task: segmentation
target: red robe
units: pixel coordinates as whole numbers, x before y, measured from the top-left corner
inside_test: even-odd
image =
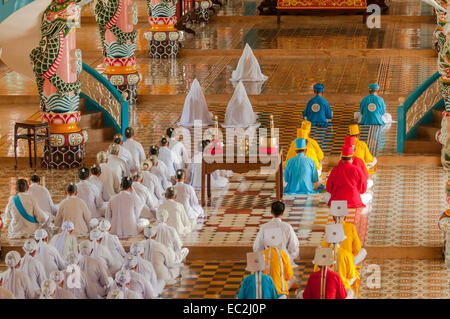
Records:
[[[325,294],[325,299],[344,299],[348,296],[344,286],[342,280],[338,274],[327,268]],[[321,273],[321,271],[311,273],[309,278],[305,289],[303,293],[303,299],[320,299]]]
[[[365,164],[363,160],[358,157],[354,156],[353,158],[353,162],[352,164],[357,167],[360,168],[362,174],[365,181],[369,180],[368,179],[368,172]]]
[[[328,203],[329,207],[332,200],[346,200],[347,202],[348,208],[352,208],[365,207],[361,200],[360,194],[367,192],[367,181],[363,177],[360,169],[349,162],[344,162],[341,160],[336,167],[333,168],[328,178],[326,188],[331,195],[331,199]]]

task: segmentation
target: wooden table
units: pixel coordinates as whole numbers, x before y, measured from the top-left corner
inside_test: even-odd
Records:
[[[26,120],[21,122],[16,122],[14,128],[14,151],[16,164],[14,165],[16,170],[18,165],[17,150],[18,139],[24,139],[28,140],[29,152],[29,158],[30,166],[32,169],[32,151],[31,144],[34,143],[34,164],[35,170],[37,167],[37,143],[41,140],[46,140],[50,144],[50,134],[49,127],[47,122]],[[27,129],[27,134],[18,134],[19,128]],[[38,130],[45,130],[45,134],[38,134]]]
[[[225,149],[222,158],[222,163],[207,161],[205,155],[202,160],[201,203],[202,207],[206,205],[206,194],[210,200],[211,196],[211,174],[217,170],[230,170],[236,173],[245,173],[253,170],[257,170],[261,168],[271,166],[272,161],[280,161],[276,163],[276,200],[281,200],[283,196],[283,151],[281,147],[278,154],[267,155],[267,163],[263,163],[259,155],[258,154],[256,163],[250,163],[249,156],[239,156],[235,153],[233,162],[228,164]],[[214,155],[208,155],[210,160]]]

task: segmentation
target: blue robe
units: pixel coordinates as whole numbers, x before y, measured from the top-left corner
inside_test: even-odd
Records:
[[[255,273],[254,273],[244,278],[240,290],[237,296],[237,299],[256,299],[256,280]],[[262,299],[278,299],[280,295],[279,296],[276,289],[271,277],[267,275],[261,274],[262,295]]]
[[[309,100],[303,112],[303,117],[310,121],[312,126],[326,127],[332,124],[327,122],[327,119],[332,119],[333,114],[331,109],[327,101],[320,95],[316,95],[315,97]]]
[[[312,159],[305,156],[304,153],[301,153],[296,156],[288,160],[284,173],[284,180],[288,183],[284,190],[285,194],[289,195],[292,194],[314,194],[318,192],[314,188],[313,182],[314,183],[318,182],[318,173],[314,162]]]
[[[362,121],[358,124],[367,125],[383,125],[385,124],[382,117],[385,113],[386,106],[384,100],[380,97],[374,94],[371,94],[365,97],[364,97],[360,104],[360,112],[362,116]]]

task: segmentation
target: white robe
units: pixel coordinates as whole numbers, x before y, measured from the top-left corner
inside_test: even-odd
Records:
[[[167,219],[167,224],[175,228],[179,235],[184,235],[190,233],[192,230],[192,224],[188,217],[183,205],[179,203],[172,199],[170,199],[160,205],[159,209],[166,209],[169,214],[168,221]]]
[[[43,186],[36,183],[32,183],[29,187],[28,194],[30,194],[36,201],[39,207],[44,211],[53,215],[55,215],[57,211],[58,207],[54,204],[51,196],[50,193],[47,188]]]
[[[65,271],[65,278],[64,287],[66,290],[71,292],[76,299],[101,299],[98,293],[97,288],[92,282],[88,275],[84,271],[80,270],[78,280],[79,278],[79,287],[75,287],[75,283],[70,283],[71,287],[69,288],[68,278],[70,274],[69,272]]]
[[[96,259],[90,256],[82,256],[79,262],[79,266],[82,271],[87,274],[92,283],[96,289],[97,293],[100,297],[104,297],[107,295],[109,282],[108,277],[108,271],[104,267],[102,263]]]
[[[178,141],[174,138],[170,138],[169,141],[169,147],[171,151],[175,154],[176,160],[175,165],[176,169],[181,169],[185,168],[186,163],[190,162],[189,161],[188,152],[185,146],[182,142]]]
[[[33,197],[29,194],[25,193],[19,193],[19,198],[21,202],[27,213],[35,218],[39,223],[32,223],[22,217],[18,211],[11,196],[5,210],[6,216],[9,221],[8,232],[8,238],[12,239],[17,238],[26,238],[34,235],[34,232],[40,227],[38,226],[45,223],[49,217],[49,214],[44,211],[40,209],[37,203]]]
[[[103,182],[100,178],[100,177],[93,175],[91,175],[88,181],[96,186],[98,190],[103,201],[105,202],[109,201],[110,196],[109,195]]]
[[[65,289],[66,288],[62,288],[58,286],[57,286],[56,290],[56,294],[54,299],[75,299],[74,295],[70,291]]]
[[[188,166],[187,177],[188,184],[197,189],[201,189],[202,167],[202,152],[196,152],[193,159],[192,163]],[[220,171],[216,169],[211,175],[211,189],[224,188],[230,183],[226,177],[220,175]],[[206,177],[205,180],[206,182]]]
[[[35,299],[39,295],[37,291],[34,290],[33,285],[28,275],[22,271],[15,269],[9,269],[4,272],[0,274],[3,281],[2,286],[10,291],[14,295],[16,299]]]
[[[167,166],[168,170],[169,176],[175,176],[175,172],[177,168],[177,159],[175,154],[169,147],[165,146],[159,149],[158,161],[160,162],[162,161]]]
[[[156,218],[155,214],[156,210],[159,205],[159,201],[156,198],[149,190],[147,187],[138,182],[133,182],[132,186],[133,190],[136,194],[141,200],[143,204],[143,208],[141,210],[140,217],[150,219],[154,219]]]
[[[128,191],[122,191],[113,197],[108,203],[105,216],[111,223],[111,234],[117,235],[120,238],[125,238],[135,236],[139,233],[137,223],[140,213],[138,204],[133,193]]]
[[[181,264],[175,264],[174,257],[164,245],[152,239],[149,239],[143,242],[144,248],[144,258],[152,263],[154,267],[156,275],[159,280],[164,280],[166,284],[173,282],[174,279],[179,276],[180,272],[180,268]]]
[[[118,283],[114,283],[109,290],[109,292],[116,290],[118,290],[122,291],[124,295],[124,299],[142,299],[142,296],[134,291],[130,289],[125,287],[123,288],[118,285],[116,284]]]
[[[130,285],[130,289],[134,291],[142,297],[142,299],[152,299],[156,297],[157,296],[154,292],[150,284],[151,283],[147,281],[145,277],[138,273],[138,272],[131,270],[130,273],[131,278]]]
[[[41,262],[27,253],[22,257],[19,269],[28,275],[33,285],[33,290],[39,290],[43,281],[47,279],[47,276],[44,268]]]
[[[139,167],[140,167],[141,163],[146,159],[145,152],[142,146],[142,144],[136,141],[132,138],[130,138],[125,141],[122,146],[129,151],[130,154],[134,163],[134,166],[137,171]]]
[[[147,260],[140,256],[137,256],[138,259],[137,272],[141,274],[145,279],[147,281],[151,284],[151,286],[155,295],[155,296],[159,296],[162,292],[165,286],[165,281],[163,280],[158,280],[156,273],[153,266],[151,262]]]
[[[113,257],[118,263],[122,264],[123,260],[126,255],[126,253],[119,239],[116,235],[113,235],[108,232],[104,232],[103,235],[102,241],[102,245],[106,246]]]
[[[156,241],[161,243],[173,252],[175,263],[181,263],[183,259],[187,256],[188,252],[189,252],[187,248],[182,248],[183,244],[175,228],[164,223],[159,223],[157,232]]]
[[[120,148],[119,152],[118,157],[124,160],[127,165],[130,172],[131,173],[137,170],[137,168],[135,165],[135,163],[132,157],[132,155],[128,149],[121,145],[120,144]]]
[[[60,233],[53,236],[49,243],[49,244],[57,249],[63,259],[66,260],[67,256],[71,253],[78,253],[78,249],[77,238],[73,234],[69,234],[68,232],[65,233],[63,240],[62,246],[57,248],[58,240],[63,236],[63,232]],[[58,248],[62,249],[60,251]]]
[[[96,218],[103,217],[104,215],[106,205],[97,187],[92,183],[88,181],[84,180],[79,182],[76,184],[77,188],[77,197],[83,199],[89,209],[91,213],[91,217]]]
[[[74,230],[73,234],[77,236],[85,236],[89,234],[89,222],[92,216],[91,211],[88,207],[85,201],[81,198],[74,196],[69,196],[60,203],[57,215],[54,222],[55,226],[61,227],[64,221],[71,221],[74,225]]]
[[[116,194],[120,192],[120,182],[119,178],[113,169],[106,163],[101,163],[100,166],[101,170],[101,174],[99,178],[101,180],[105,190],[107,194],[107,199],[106,197],[105,201],[109,201],[110,198]]]
[[[201,126],[204,127],[214,124],[212,112],[209,112],[205,97],[202,89],[197,79],[194,79],[185,100],[180,122],[178,122],[178,125],[184,127],[194,127],[194,121],[199,121]]]
[[[102,244],[94,243],[94,248],[92,254],[91,252],[91,257],[95,258],[100,261],[103,260],[104,264],[105,264],[109,274],[113,277],[116,272],[121,268],[121,264],[120,260],[115,259],[108,249],[108,247]]]
[[[41,262],[45,270],[48,279],[50,275],[53,271],[59,270],[63,270],[66,268],[66,264],[55,247],[51,246],[44,242],[40,242],[37,247],[36,254],[34,258]]]
[[[130,177],[131,175],[130,171],[127,164],[123,159],[118,157],[118,156],[113,155],[109,155],[107,164],[112,170],[116,175],[118,179],[120,185],[121,182],[123,177]]]
[[[203,217],[204,213],[203,209],[199,204],[197,196],[193,187],[187,184],[178,182],[174,187],[176,190],[176,201],[180,203],[184,206],[186,212],[191,220],[196,219],[199,217]]]
[[[151,171],[155,176],[157,176],[160,181],[162,187],[164,191],[168,188],[172,186],[170,174],[166,164],[162,161],[158,161],[157,166],[152,166]]]
[[[156,199],[158,203],[157,207],[158,206],[165,200],[164,194],[164,190],[162,186],[161,180],[156,175],[149,171],[143,171],[143,185],[148,188],[150,194],[154,196],[153,200]]]

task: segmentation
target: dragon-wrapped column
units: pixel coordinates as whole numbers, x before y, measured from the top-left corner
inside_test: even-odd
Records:
[[[104,74],[109,81],[119,90],[127,101],[131,104],[137,104],[137,93],[138,85],[141,80],[140,74],[138,73],[135,54],[137,34],[133,27],[138,23],[137,4],[130,0],[99,0],[95,7],[95,16],[98,26],[102,43],[105,69]]]
[[[178,56],[179,47],[179,43],[182,39],[183,33],[174,28],[177,21],[176,12],[176,8],[177,0],[147,0],[147,4],[149,12],[149,22],[151,26],[150,30],[143,35],[149,42],[149,56],[153,58],[174,58]]]
[[[30,56],[39,94],[43,120],[49,123],[50,133],[50,141],[45,143],[42,167],[47,168],[75,168],[81,165],[84,154],[84,147],[87,140],[87,133],[76,125],[80,119],[79,104],[81,83],[78,78],[82,68],[81,51],[76,48],[76,29],[79,25],[80,9],[79,0],[53,0],[43,13],[41,27],[41,40],[38,46],[32,50]]]

